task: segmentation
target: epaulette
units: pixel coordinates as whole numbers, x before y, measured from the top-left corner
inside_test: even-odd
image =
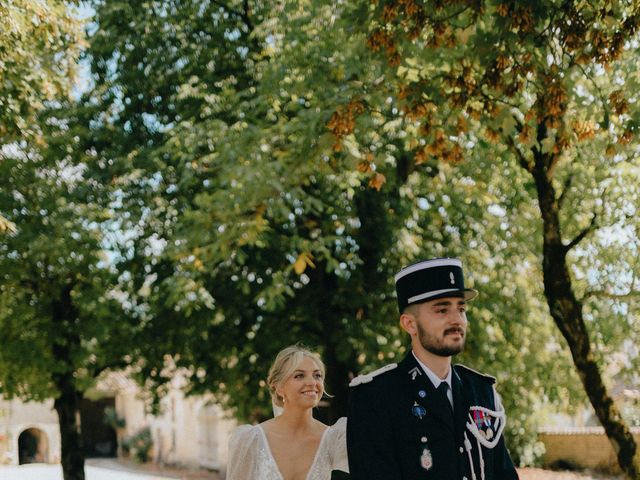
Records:
[[[460,368],[475,375],[480,377],[485,380],[488,380],[491,384],[495,384],[496,382],[496,378],[492,376],[485,374],[481,373],[462,364],[456,364],[455,366],[456,368]]]
[[[392,370],[398,366],[397,363],[391,363],[380,368],[374,371],[367,374],[360,375],[352,379],[350,383],[349,382],[349,387],[354,387],[364,383],[368,383],[372,381],[374,377]]]

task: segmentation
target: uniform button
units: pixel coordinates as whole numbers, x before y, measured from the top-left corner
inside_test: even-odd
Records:
[[[462,446],[460,447],[459,448],[459,453],[463,454],[464,452],[464,450]]]

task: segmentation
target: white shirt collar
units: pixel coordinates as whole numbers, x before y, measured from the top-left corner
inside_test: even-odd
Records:
[[[433,371],[417,358],[415,352],[411,351],[414,357],[422,369],[433,384],[434,388],[438,388],[442,382],[446,382],[449,387],[449,392],[453,391],[452,390],[452,368],[450,367],[447,375],[444,379],[440,379]]]

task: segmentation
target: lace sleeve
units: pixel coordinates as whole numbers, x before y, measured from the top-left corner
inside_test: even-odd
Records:
[[[256,433],[256,427],[249,425],[241,425],[234,430],[229,440],[228,459],[226,475],[226,480],[245,480],[253,478],[254,464],[257,452],[257,447],[256,442],[257,438]]]
[[[329,437],[327,439],[330,446],[330,454],[332,466],[331,470],[338,470],[349,473],[347,452],[346,433],[347,420],[346,417],[341,417],[330,429],[328,433]]]

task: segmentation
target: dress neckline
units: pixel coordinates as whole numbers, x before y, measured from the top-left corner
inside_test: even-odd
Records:
[[[265,444],[267,453],[269,457],[273,463],[275,470],[279,476],[280,480],[285,480],[274,457],[265,431],[261,424],[256,426],[262,434],[262,438]],[[313,461],[305,477],[305,480],[309,480],[309,476],[312,472],[316,464],[322,447],[327,433],[331,427],[327,426],[323,432],[319,443],[315,453]]]

